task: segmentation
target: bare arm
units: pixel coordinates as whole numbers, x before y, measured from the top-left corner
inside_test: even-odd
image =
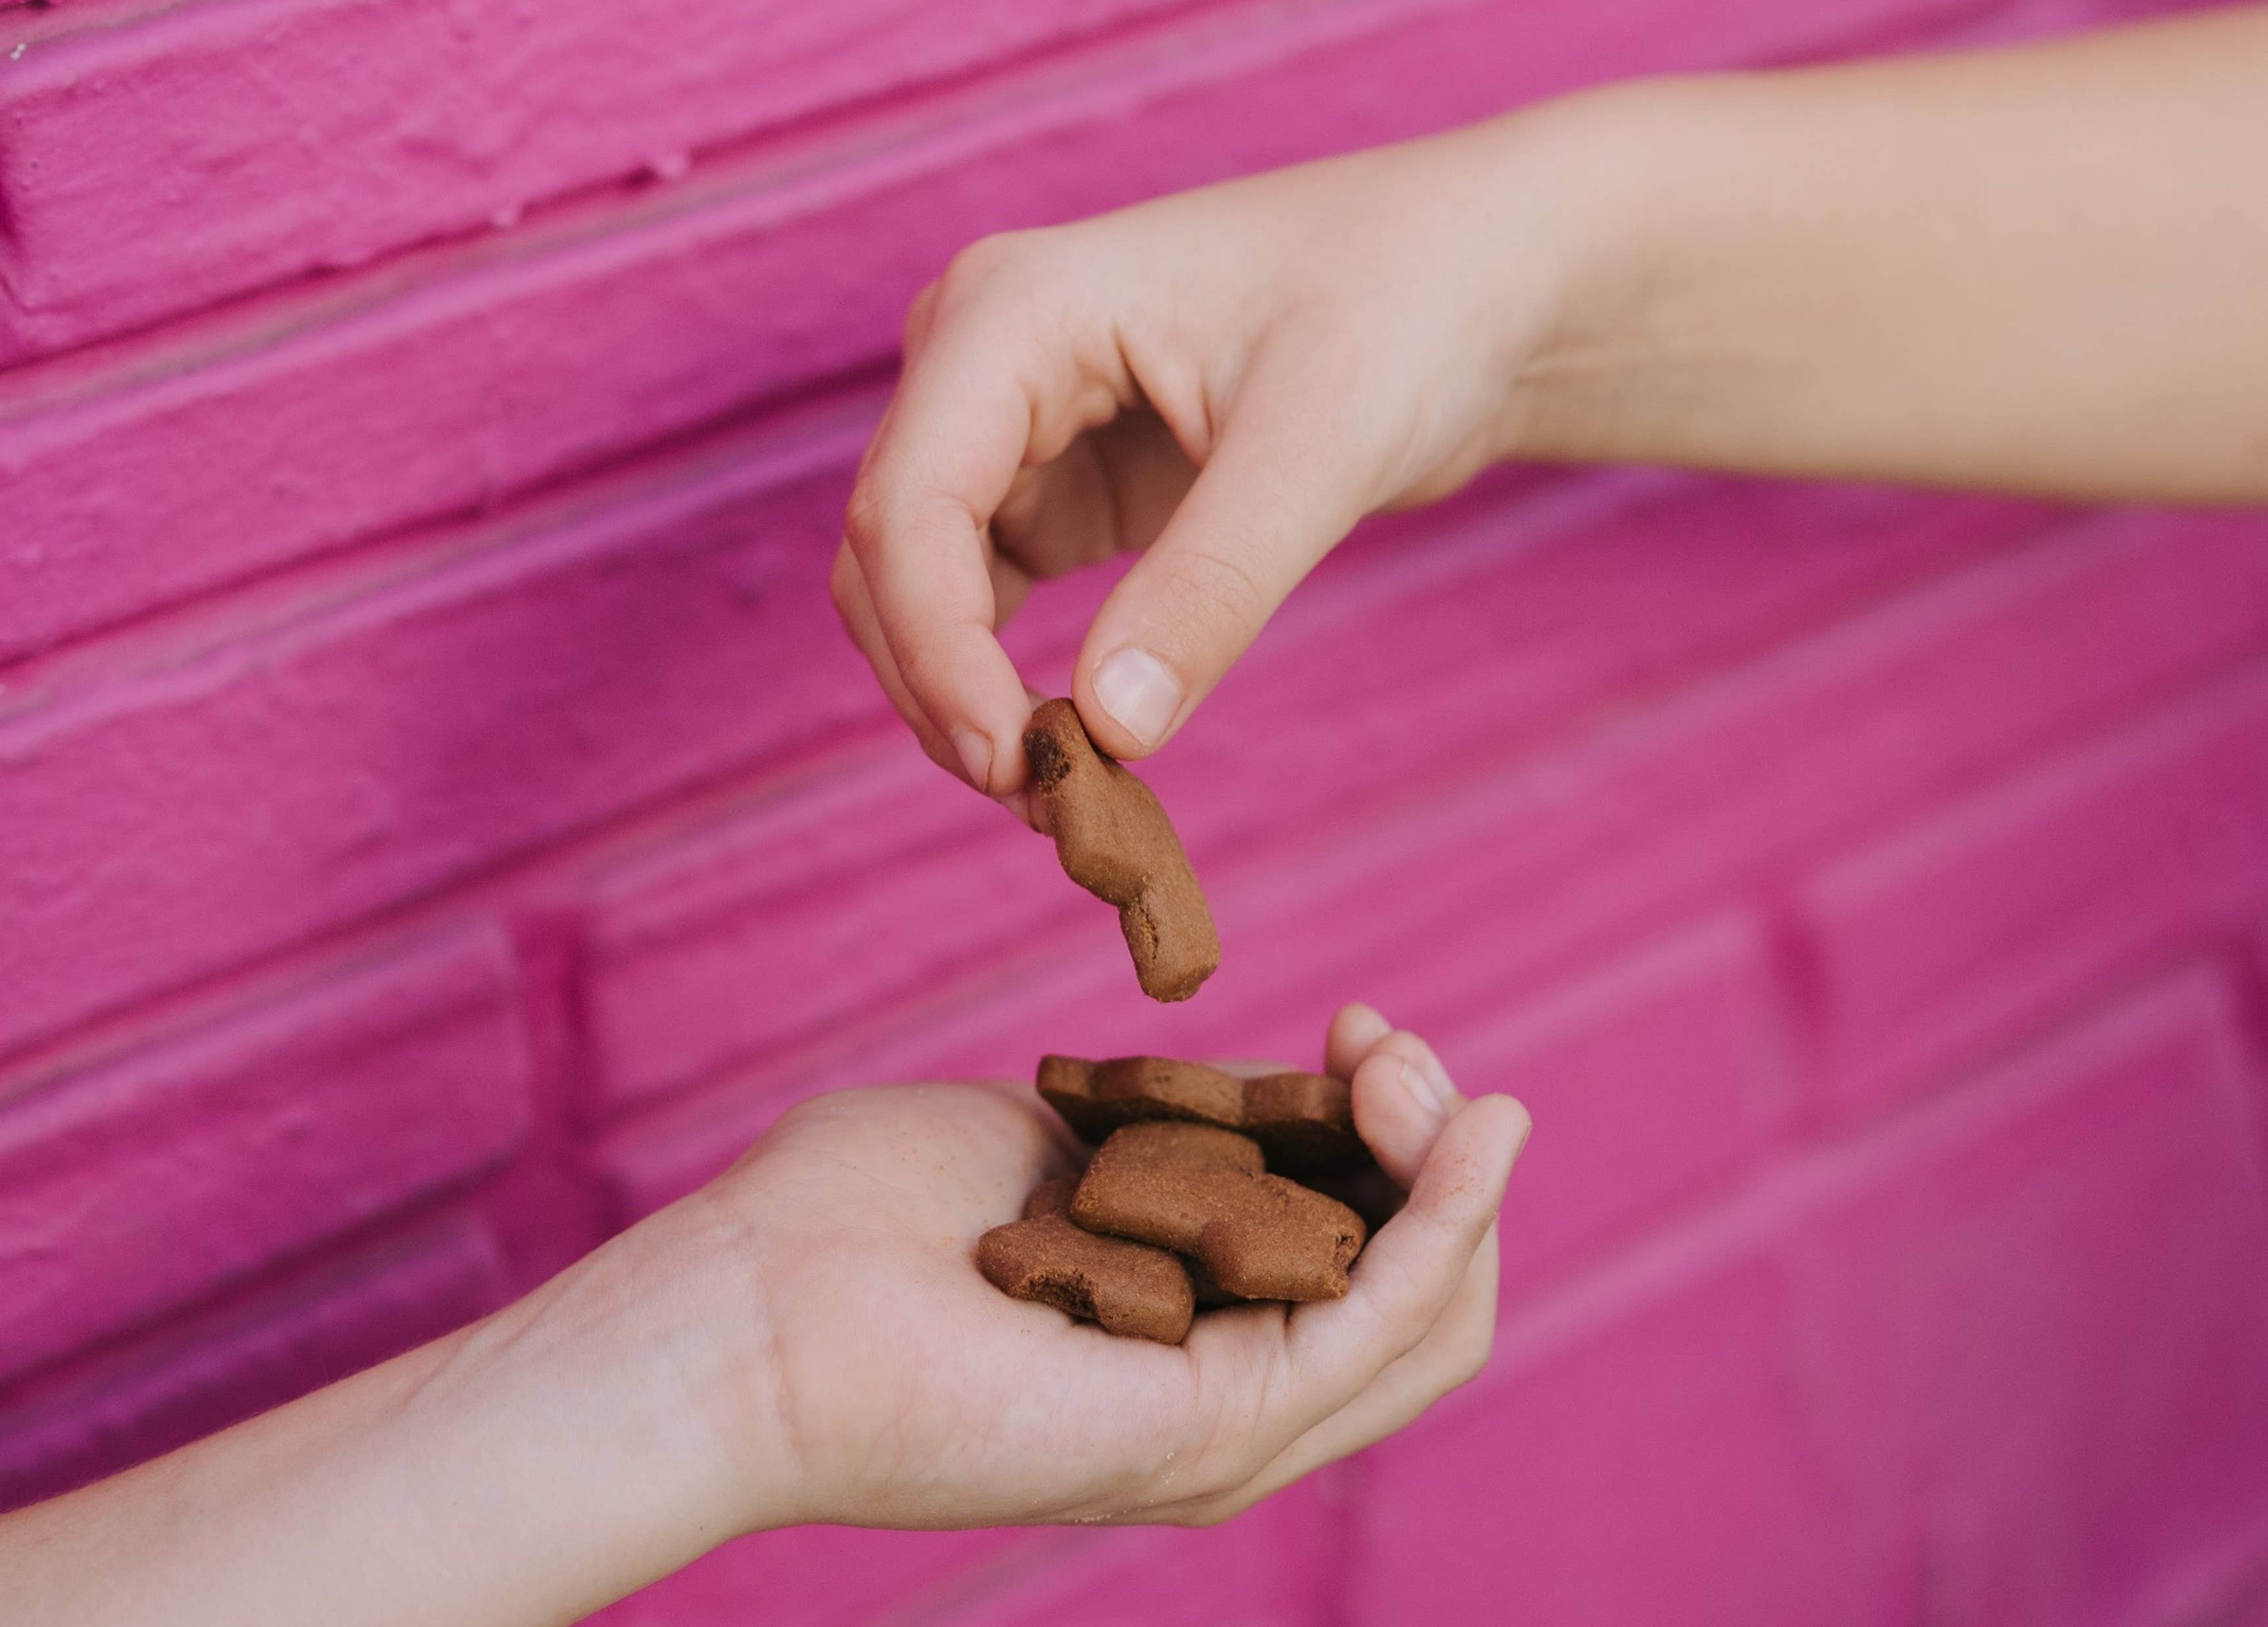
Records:
[[[913,307],[902,382],[851,501],[834,590],[847,627],[931,755],[997,798],[1020,791],[1026,693],[993,634],[1036,581],[1123,550],[1144,555],[1101,609],[1079,657],[1072,693],[1096,741],[1118,756],[1143,756],[1170,738],[1297,583],[1365,512],[1442,496],[1494,459],[1654,461],[1774,474],[1858,476],[2071,497],[2268,502],[2268,9],[2251,7],[2000,51],[1613,85],[1442,136],[1158,200],[1094,220],[975,244]]]
[[[1587,281],[1521,373],[1504,428],[1506,454],[1581,460],[1633,459],[1773,473],[1860,476],[2073,497],[2235,503],[2268,501],[2268,10],[2246,8],[2002,51],[1625,87],[1568,105],[1566,137],[1602,144],[1615,196]]]
[[[732,1172],[617,1238],[531,1296],[465,1330],[110,1481],[0,1518],[0,1627],[175,1627],[185,1621],[259,1627],[541,1627],[574,1621],[743,1532],[809,1522],[932,1528],[1060,1521],[1211,1523],[1407,1423],[1486,1360],[1497,1316],[1496,1210],[1528,1121],[1506,1097],[1462,1098],[1425,1042],[1354,1005],[1330,1027],[1327,1064],[1351,1082],[1356,1125],[1410,1200],[1369,1241],[1345,1299],[1209,1313],[1177,1347],[1120,1337],[995,1291],[973,1260],[978,1236],[1016,1215],[1036,1184],[1072,1167],[1067,1134],[1027,1087],[935,1085],[834,1093],[788,1113]]]

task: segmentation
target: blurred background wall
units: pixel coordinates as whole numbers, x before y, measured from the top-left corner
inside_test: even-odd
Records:
[[[782,1533],[737,1544],[606,1615],[614,1627],[788,1623],[2154,1623],[2268,1622],[2268,519],[2113,513],[1629,472],[1499,475],[1440,510],[1369,530],[1322,569],[1151,775],[1186,832],[1223,925],[1225,969],[1186,1009],[1139,999],[1109,914],[1064,882],[1047,846],[919,760],[836,629],[822,586],[843,499],[912,293],[972,236],[1467,119],[1584,81],[2036,33],[2140,9],[2115,0],[66,0],[0,13],[0,1501],[25,1501],[163,1449],[475,1317],[722,1167],[786,1104],[815,1089],[930,1073],[1027,1073],[1041,1049],[1315,1057],[1331,1007],[1358,996],[1433,1035],[1466,1085],[1521,1093],[1538,1122],[1507,1212],[1504,1326],[1491,1371],[1410,1432],[1215,1532]],[[1038,681],[1058,685],[1101,582],[1043,595],[1012,640]]]

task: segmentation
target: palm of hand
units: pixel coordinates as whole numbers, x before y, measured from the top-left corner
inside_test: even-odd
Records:
[[[1350,1299],[1310,1307],[1255,1306],[1207,1314],[1179,1349],[1122,1338],[997,1292],[973,1267],[973,1248],[983,1230],[1015,1218],[1032,1187],[1077,1165],[1076,1145],[1027,1088],[940,1084],[835,1093],[791,1112],[720,1185],[757,1284],[774,1429],[793,1454],[799,1519],[909,1528],[1122,1518],[1210,1522],[1405,1421],[1484,1360],[1494,1312],[1495,1248],[1480,1249],[1526,1119],[1502,1097],[1458,1114],[1404,1215],[1381,1232],[1359,1266]],[[1395,1137],[1394,1109],[1373,1101],[1366,1137]],[[1389,1051],[1412,1036],[1391,1035],[1378,1049],[1380,1070],[1395,1064]],[[1365,1078],[1357,1074],[1358,1120],[1365,1116]]]

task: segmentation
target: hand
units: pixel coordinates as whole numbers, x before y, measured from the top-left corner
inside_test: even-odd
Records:
[[[1506,404],[1535,336],[1550,325],[1561,256],[1534,247],[1556,234],[1565,166],[1507,136],[1510,121],[1171,196],[1076,225],[986,239],[966,249],[915,302],[906,325],[904,374],[858,479],[832,582],[836,607],[887,694],[933,759],[997,798],[1022,788],[1027,694],[995,635],[1036,582],[1129,550],[1144,554],[1098,614],[1078,659],[1072,695],[1096,743],[1117,757],[1145,756],[1174,734],[1303,576],[1368,512],[1447,494],[1504,450]]]
[[[1328,1064],[1352,1082],[1358,1129],[1410,1198],[1358,1259],[1346,1299],[1304,1306],[1253,1305],[1203,1314],[1181,1348],[1112,1336],[1048,1307],[1008,1299],[977,1274],[971,1254],[980,1233],[1016,1216],[1033,1186],[1074,1166],[1073,1144],[1027,1086],[922,1086],[839,1092],[797,1108],[733,1170],[695,1202],[733,1216],[755,1313],[740,1417],[732,1431],[753,1446],[750,1473],[773,1499],[750,1523],[832,1522],[924,1528],[1065,1520],[1211,1522],[1405,1425],[1485,1363],[1496,1319],[1495,1213],[1529,1122],[1508,1097],[1462,1101],[1425,1042],[1352,1005],[1331,1027]]]

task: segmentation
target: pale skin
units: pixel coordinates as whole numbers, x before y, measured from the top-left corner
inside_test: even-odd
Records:
[[[1080,1152],[1027,1086],[936,1084],[834,1093],[797,1108],[711,1186],[627,1232],[526,1299],[457,1334],[110,1481],[0,1520],[0,1623],[42,1627],[423,1623],[485,1627],[571,1622],[745,1532],[815,1521],[917,1528],[1063,1521],[1211,1523],[1407,1423],[1486,1362],[1497,1316],[1496,1214],[1528,1118],[1509,1097],[1462,1098],[1426,1043],[1359,1005],[1330,1025],[1326,1062],[1351,1083],[1359,1130],[1409,1198],[1359,1259],[1345,1300],[1209,1312],[1179,1348],[1118,1337],[992,1289],[971,1258],[982,1231],[1014,1218],[1033,1186],[1076,1165]]]
[[[1140,556],[1099,613],[1079,659],[1072,695],[1099,745],[1132,759],[1169,741],[1295,585],[1365,513],[1441,497],[1493,460],[1634,461],[2102,498],[2268,502],[2268,11],[2250,8],[2003,52],[1610,86],[1462,130],[973,245],[909,313],[903,379],[858,479],[833,586],[847,627],[930,755],[1028,817],[1020,737],[1032,699],[995,635],[1037,582],[1126,551]],[[912,1528],[1068,1520],[1211,1521],[1406,1423],[1485,1360],[1496,1307],[1494,1214],[1528,1118],[1504,1097],[1458,1098],[1424,1042],[1350,1006],[1328,1037],[1366,1140],[1412,1197],[1359,1261],[1347,1301],[1210,1314],[1180,1351],[1118,1340],[995,1293],[972,1270],[970,1247],[1071,1152],[1027,1091],[950,1085],[839,1093],[791,1115],[728,1174],[475,1327],[114,1480],[0,1520],[0,1623],[565,1623],[744,1531],[815,1520]]]
[[[1997,52],[1611,85],[1441,136],[1164,198],[1091,220],[976,242],[912,306],[902,379],[857,483],[832,585],[845,625],[932,758],[1028,817],[1020,733],[1031,700],[995,635],[1036,582],[1123,552],[1140,556],[1094,617],[1071,692],[1099,746],[1133,759],[1169,740],[1300,580],[1366,513],[1438,498],[1497,460],[1653,463],[2087,497],[2236,504],[2268,498],[2268,9],[2245,8]]]

